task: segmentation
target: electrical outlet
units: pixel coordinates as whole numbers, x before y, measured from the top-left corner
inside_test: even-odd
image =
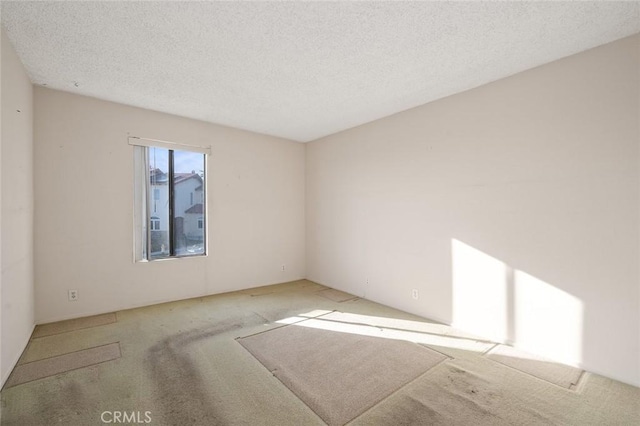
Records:
[[[71,301],[77,301],[78,299],[78,290],[68,290],[68,300]]]
[[[285,265],[282,265],[282,271],[285,271]]]
[[[417,289],[413,289],[412,292],[412,298],[416,300],[419,298],[418,291]]]

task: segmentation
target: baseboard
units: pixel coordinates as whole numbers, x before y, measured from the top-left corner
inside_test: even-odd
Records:
[[[70,315],[66,315],[49,318],[40,319],[36,320],[36,325],[41,325],[56,322],[110,313],[122,311],[168,303],[204,297],[219,295],[228,293],[273,285],[284,284],[307,279],[305,278],[295,278],[295,279],[282,282],[276,282],[240,288],[230,289],[221,289],[217,292],[188,295],[183,297],[153,300],[137,304],[123,305],[112,309],[102,310],[86,311]]]

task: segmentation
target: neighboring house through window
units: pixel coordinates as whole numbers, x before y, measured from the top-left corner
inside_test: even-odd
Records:
[[[194,256],[206,254],[206,217],[205,213],[206,153],[183,150],[183,145],[178,145],[179,149],[175,149],[163,142],[161,146],[136,146],[136,235],[136,260],[152,260],[164,258]],[[137,145],[137,139],[132,143],[130,137],[130,144]]]

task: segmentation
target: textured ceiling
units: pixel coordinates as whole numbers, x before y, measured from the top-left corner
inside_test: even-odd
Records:
[[[2,2],[2,24],[34,83],[57,89],[301,141],[309,141],[517,73],[521,71],[636,33],[640,31],[640,2],[238,2]]]

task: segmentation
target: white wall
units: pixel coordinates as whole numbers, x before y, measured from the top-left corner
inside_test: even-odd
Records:
[[[310,143],[306,146],[289,141],[42,88],[35,88],[35,298],[38,323],[297,279],[304,277],[416,313],[476,331],[640,386],[640,241],[639,128],[639,40],[636,36],[540,67],[488,85]],[[133,155],[127,135],[214,146],[209,165],[209,257],[133,264]],[[19,121],[4,118],[14,110],[14,97],[28,101],[31,88],[13,52],[7,53],[3,34],[2,69],[2,293],[2,374],[7,373],[22,349],[33,324],[29,269],[22,269],[19,279],[5,274],[5,252],[11,243],[11,257],[22,252],[29,263],[29,244],[16,248],[28,233],[29,193],[30,108],[25,107]],[[67,302],[67,289],[79,289],[80,301]],[[6,145],[9,134],[17,134],[23,143]],[[419,300],[411,299],[411,289],[418,289]]]
[[[305,277],[304,160],[304,145],[290,141],[38,87],[35,91],[35,147],[36,321],[40,323],[133,307],[299,279]],[[209,160],[207,194],[209,206],[208,239],[210,256],[135,264],[133,258],[133,148],[127,144],[127,135],[199,145],[211,145],[213,153]],[[67,289],[79,290],[79,301],[67,301]]]
[[[1,206],[2,194],[2,178],[1,167],[0,169],[0,386],[3,386],[5,381],[5,373],[2,367],[2,354],[3,350],[2,337],[2,306],[3,302],[2,295],[2,276],[1,272],[2,246],[1,242],[2,240],[2,210]],[[0,27],[0,167],[2,162],[2,129],[3,113],[4,109],[3,105],[4,101],[2,87],[2,68],[1,64],[6,61],[2,55],[2,51],[4,50],[5,37],[4,30]]]
[[[639,62],[640,36],[634,36],[435,102],[307,144],[307,278],[405,310],[465,328],[558,359],[583,365],[587,369],[636,385],[640,385],[639,182]],[[418,289],[419,299],[412,299],[412,289]]]
[[[0,386],[4,383],[25,347],[34,327],[33,276],[33,95],[32,86],[21,63],[6,36],[1,30],[1,134],[0,145],[1,177],[0,204],[1,231],[0,326]]]
[[[2,340],[2,305],[3,301],[2,296],[2,276],[1,272],[2,246],[1,242],[2,240],[2,210],[1,206],[2,194],[2,175],[0,167],[0,386],[3,386],[5,381],[5,375],[2,366],[2,355],[3,349]],[[0,30],[0,166],[2,163],[2,124],[3,118],[2,114],[4,110],[3,106],[4,100],[2,93],[2,68],[1,64],[5,62],[2,54],[5,36],[4,31],[1,27]]]

